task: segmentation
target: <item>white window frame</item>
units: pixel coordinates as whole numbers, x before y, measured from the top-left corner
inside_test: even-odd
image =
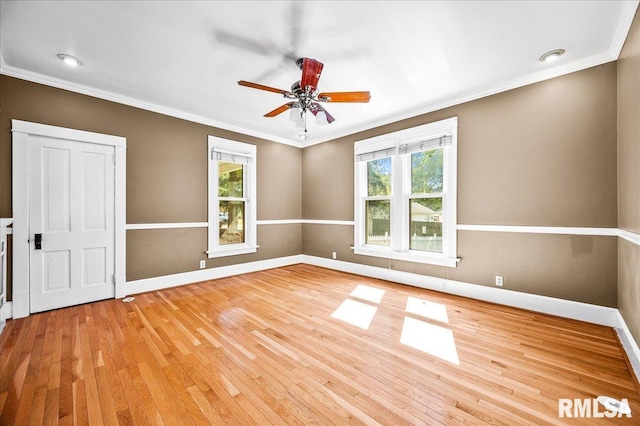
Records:
[[[456,267],[459,260],[457,256],[457,138],[458,118],[454,117],[448,119],[363,140],[356,142],[354,146],[354,254],[451,267]],[[436,139],[445,136],[451,136],[451,144],[443,147],[443,246],[443,253],[429,252],[409,249],[410,243],[409,229],[410,223],[408,203],[411,196],[411,153],[402,154],[400,149],[403,145],[422,140]],[[391,152],[392,163],[391,228],[391,242],[389,247],[365,244],[366,236],[365,199],[369,198],[367,192],[367,161],[358,161],[359,156],[385,151]]]
[[[213,258],[253,253],[257,251],[256,180],[256,146],[208,135],[208,248],[207,252],[208,258]],[[238,156],[244,162],[243,171],[245,209],[243,223],[245,238],[244,243],[219,245],[219,208],[218,185],[218,164],[220,160],[218,155],[229,156],[227,155]]]

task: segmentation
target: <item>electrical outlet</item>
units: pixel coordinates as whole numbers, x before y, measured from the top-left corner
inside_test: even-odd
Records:
[[[200,260],[199,266],[201,270],[202,269],[206,267],[206,261],[204,260]]]
[[[504,281],[502,276],[496,276],[495,279],[495,285],[497,286],[501,286],[502,288]]]
[[[332,252],[332,256],[334,260],[335,258],[336,260],[337,256],[336,252]]]

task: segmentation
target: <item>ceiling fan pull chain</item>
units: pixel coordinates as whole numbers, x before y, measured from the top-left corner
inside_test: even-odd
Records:
[[[304,138],[306,141],[307,133],[307,113],[306,108],[303,109],[304,121]]]

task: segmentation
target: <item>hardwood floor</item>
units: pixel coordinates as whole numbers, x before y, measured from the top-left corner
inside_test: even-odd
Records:
[[[474,424],[534,425],[549,424],[640,424],[640,394],[613,329],[520,310],[305,265],[292,266],[138,295],[135,301],[110,300],[43,313],[10,322],[0,338],[3,349],[0,359],[0,424],[75,424],[79,425],[318,424]],[[600,395],[629,400],[633,418],[559,418],[559,399],[595,398]]]

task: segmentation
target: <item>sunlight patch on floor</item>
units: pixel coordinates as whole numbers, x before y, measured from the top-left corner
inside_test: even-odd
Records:
[[[351,292],[350,296],[376,303],[380,303],[385,292],[385,290],[380,289],[364,285],[359,285]]]
[[[377,307],[364,303],[349,299],[346,299],[336,310],[331,316],[332,317],[363,329],[367,330],[371,322],[377,311]]]
[[[446,307],[445,305],[414,297],[408,297],[406,308],[406,312],[444,323],[449,323]]]
[[[457,365],[460,365],[452,330],[410,317],[405,317],[400,340],[401,343],[408,346]]]

